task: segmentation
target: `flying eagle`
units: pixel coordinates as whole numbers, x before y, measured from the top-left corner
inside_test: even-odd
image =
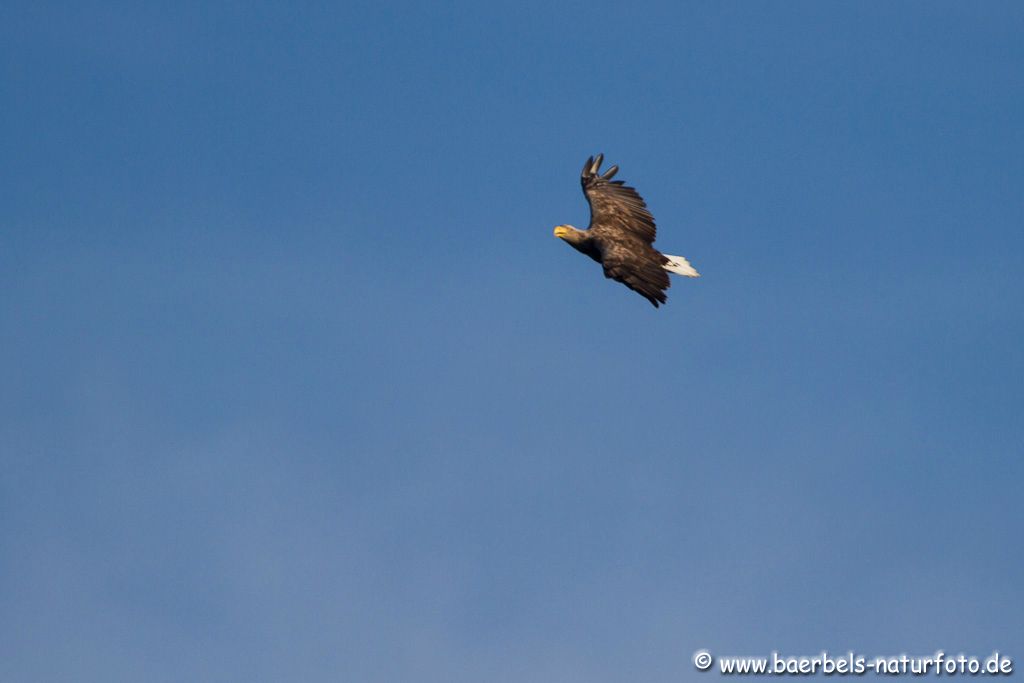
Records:
[[[696,278],[699,274],[684,257],[661,254],[652,246],[656,236],[655,222],[644,201],[634,188],[624,184],[622,180],[611,180],[619,169],[614,165],[601,175],[600,170],[603,154],[588,159],[582,170],[581,184],[592,211],[589,228],[581,231],[570,225],[560,225],[554,228],[554,236],[562,239],[575,249],[602,264],[605,277],[621,282],[647,299],[656,307],[667,302],[665,291],[670,287],[669,272]]]

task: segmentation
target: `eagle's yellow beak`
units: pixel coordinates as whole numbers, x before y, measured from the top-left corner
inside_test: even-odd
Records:
[[[557,238],[561,238],[568,234],[569,230],[564,226],[555,226],[553,235]]]

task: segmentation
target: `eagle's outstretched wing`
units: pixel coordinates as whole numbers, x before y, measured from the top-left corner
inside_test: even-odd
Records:
[[[600,167],[604,154],[598,154],[596,158],[589,158],[583,168],[581,176],[582,189],[590,205],[591,213],[590,230],[597,229],[601,231],[615,231],[636,237],[649,245],[654,242],[656,235],[656,228],[654,219],[647,209],[644,201],[634,188],[626,185],[620,180],[610,180],[618,170],[618,166],[613,166],[600,175]]]

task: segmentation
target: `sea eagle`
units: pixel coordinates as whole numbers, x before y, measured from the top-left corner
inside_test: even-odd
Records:
[[[670,287],[669,272],[695,278],[700,275],[684,257],[661,254],[652,246],[656,236],[655,222],[644,201],[634,188],[624,184],[622,180],[611,180],[619,169],[614,165],[601,175],[600,170],[603,154],[588,159],[582,170],[581,186],[591,208],[591,217],[588,229],[580,230],[570,225],[560,225],[554,228],[554,236],[566,241],[572,247],[602,264],[605,277],[621,282],[647,299],[656,307],[667,302],[665,291]]]

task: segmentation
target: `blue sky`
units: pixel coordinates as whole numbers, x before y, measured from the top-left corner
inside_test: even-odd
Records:
[[[526,3],[376,4],[5,4],[0,11],[0,614],[0,679],[15,681],[675,681],[699,678],[689,658],[700,647],[718,654],[1004,652],[1024,660],[1024,464],[1024,132],[1024,10],[1019,3]],[[659,248],[688,257],[705,276],[676,283],[659,311],[550,235],[554,224],[588,222],[577,179],[583,159],[601,150],[644,195],[659,223]]]

